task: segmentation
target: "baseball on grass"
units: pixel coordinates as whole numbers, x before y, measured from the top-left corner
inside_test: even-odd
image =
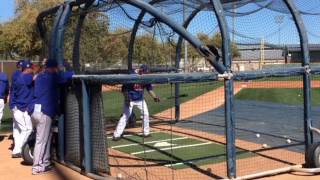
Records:
[[[258,134],[257,132],[256,137],[259,138],[260,136],[259,132]]]
[[[264,148],[267,148],[269,146],[266,144],[262,144],[263,149]]]
[[[292,142],[290,141],[292,140],[288,139],[285,141],[289,144]]]

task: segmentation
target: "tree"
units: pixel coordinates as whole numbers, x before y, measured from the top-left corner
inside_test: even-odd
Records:
[[[43,47],[42,41],[37,31],[36,23],[36,19],[39,13],[46,9],[53,7],[65,1],[63,0],[16,0],[16,7],[15,16],[12,21],[5,23],[0,26],[0,53],[7,54],[14,58],[24,57],[33,58],[40,55]],[[102,14],[97,12],[94,12],[87,15],[82,32],[81,41],[81,58],[83,62],[96,62],[104,59],[102,51],[104,43],[103,40],[108,31],[108,18]],[[72,52],[75,28],[77,23],[77,16],[72,16],[67,27],[65,34],[65,57],[69,60],[72,56]],[[50,31],[53,25],[53,18],[48,18],[45,23],[48,29],[47,35],[50,36]]]
[[[134,58],[134,62],[141,64],[147,64],[151,66],[158,65],[163,65],[168,63],[172,57],[170,48],[172,48],[169,44],[168,42],[163,42],[159,39],[150,34],[143,34],[145,35],[140,35],[136,37],[135,45]]]
[[[44,1],[38,0],[16,0],[16,7],[15,16],[13,20],[9,22],[2,24],[0,31],[2,31],[0,38],[1,42],[0,49],[4,54],[8,54],[11,58],[26,57],[34,57],[41,52],[41,41],[38,33],[36,27],[36,18],[41,11],[57,4],[63,2],[63,0],[48,0]]]
[[[103,38],[104,45],[102,51],[104,56],[108,63],[108,64],[121,63],[121,65],[123,65],[127,64],[128,52],[128,45],[130,37],[130,30],[121,28],[120,28],[118,29],[117,29],[112,32],[108,32]]]

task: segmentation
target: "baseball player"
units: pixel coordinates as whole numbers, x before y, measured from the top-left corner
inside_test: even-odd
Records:
[[[32,65],[30,61],[26,60],[22,62],[22,72],[15,80],[13,93],[12,93],[14,108],[12,109],[14,118],[14,127],[18,129],[14,137],[14,142],[15,146],[12,152],[12,158],[21,158],[21,152],[23,144],[27,141],[28,136],[32,133],[32,124],[31,119],[27,111],[28,106],[31,102],[33,95],[33,71],[31,67]]]
[[[32,170],[32,174],[35,175],[41,174],[51,170],[50,154],[51,136],[51,127],[52,119],[56,116],[58,109],[58,88],[59,84],[65,83],[69,79],[71,79],[72,75],[71,73],[58,73],[57,64],[55,60],[49,59],[46,63],[44,71],[40,72],[36,78],[34,82],[34,96],[28,110],[31,115],[33,124],[36,128],[36,141],[34,149],[34,160]]]
[[[150,136],[149,119],[149,114],[147,105],[144,99],[144,89],[146,89],[155,102],[160,102],[160,100],[153,91],[153,88],[151,84],[124,84],[122,87],[122,94],[123,92],[125,98],[125,102],[123,108],[123,113],[118,123],[115,132],[114,130],[113,140],[116,141],[120,139],[123,132],[130,116],[131,116],[133,107],[135,106],[140,110],[143,117],[143,136],[146,137]],[[142,65],[134,74],[138,73],[140,75],[147,73],[149,69],[147,65]]]
[[[0,124],[1,126],[1,122],[3,114],[4,107],[9,93],[9,85],[8,78],[5,73],[1,72],[0,73]]]
[[[22,71],[22,65],[24,61],[25,60],[19,60],[16,64],[16,68],[17,68],[13,73],[11,77],[11,82],[9,100],[9,107],[12,112],[15,106],[15,100],[14,95],[13,97],[15,87],[16,79],[18,78]],[[14,120],[12,121],[13,125],[13,138],[14,140],[19,133],[18,129],[15,124],[16,124]],[[13,117],[14,119],[14,116]]]

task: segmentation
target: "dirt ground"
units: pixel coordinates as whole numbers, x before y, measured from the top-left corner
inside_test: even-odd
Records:
[[[9,139],[9,134],[3,134],[1,135],[0,136],[0,171],[1,177],[0,179],[5,180],[16,180],[20,179],[27,180],[79,180],[87,180],[91,179],[81,175],[77,172],[65,167],[65,166],[55,163],[55,168],[51,172],[41,175],[32,175],[31,172],[31,166],[21,165],[22,159],[18,158],[19,159],[12,159],[11,156],[11,150],[9,149],[11,145],[12,140]]]
[[[263,180],[318,180],[320,179],[320,175],[318,175],[303,173],[294,172],[292,173],[285,174],[274,176],[266,177],[264,178],[260,178]]]

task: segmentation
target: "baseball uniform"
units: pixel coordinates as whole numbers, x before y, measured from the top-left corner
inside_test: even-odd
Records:
[[[34,160],[32,170],[32,174],[38,174],[49,170],[50,164],[50,152],[51,138],[52,136],[51,131],[51,127],[52,119],[56,116],[58,108],[58,88],[59,84],[66,83],[67,79],[71,79],[72,74],[68,73],[57,73],[54,71],[46,70],[38,74],[35,80],[34,87],[34,96],[32,101],[28,109],[30,114],[31,114],[32,120],[36,128],[36,143],[34,149]],[[54,67],[56,66],[56,62],[51,62],[54,60],[47,60],[47,68]]]
[[[144,99],[144,89],[148,90],[146,91],[151,91],[152,89],[152,85],[150,84],[126,84],[122,86],[122,92],[126,94],[128,99],[124,104],[123,109],[123,113],[118,123],[115,131],[114,132],[114,138],[119,138],[122,134],[124,130],[130,116],[131,116],[133,107],[135,106],[140,110],[143,117],[143,135],[148,136],[150,132],[149,121],[149,114],[147,105]]]
[[[27,141],[28,136],[31,134],[32,130],[32,125],[31,118],[28,113],[27,110],[28,107],[31,102],[33,95],[33,74],[31,73],[26,73],[22,72],[17,78],[15,82],[15,85],[14,90],[12,96],[14,99],[14,108],[12,109],[14,118],[14,125],[16,129],[17,127],[17,131],[14,138],[14,143],[15,145],[12,153],[14,158],[15,155],[22,153],[21,152],[23,144]],[[31,63],[29,61],[25,61],[23,64],[23,68],[29,68],[31,67]]]
[[[9,91],[9,85],[7,75],[1,72],[0,73],[0,123],[1,125],[1,121],[3,116],[3,112],[6,101]]]

